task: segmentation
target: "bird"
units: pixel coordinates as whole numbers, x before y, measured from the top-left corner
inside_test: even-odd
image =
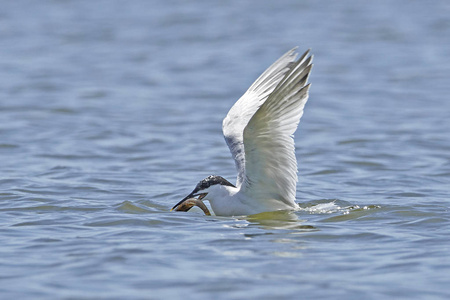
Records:
[[[204,200],[209,201],[211,208],[216,216],[242,216],[281,210],[298,210],[299,206],[296,202],[296,187],[298,180],[298,171],[295,153],[294,134],[302,117],[305,104],[308,100],[310,85],[308,80],[312,67],[313,56],[309,49],[298,58],[297,46],[283,55],[266,70],[256,80],[231,108],[222,123],[223,134],[232,156],[238,173],[235,185],[221,176],[211,175],[200,181],[189,195],[176,204],[171,210],[186,211]]]

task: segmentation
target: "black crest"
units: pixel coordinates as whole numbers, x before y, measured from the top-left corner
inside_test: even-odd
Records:
[[[212,175],[210,176],[209,176],[199,182],[194,190],[194,193],[208,188],[213,185],[217,185],[218,184],[228,186],[235,187],[235,186],[221,176]]]

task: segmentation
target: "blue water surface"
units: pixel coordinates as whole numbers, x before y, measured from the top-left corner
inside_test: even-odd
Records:
[[[307,1],[285,0],[268,2],[246,1],[25,1],[1,1],[0,23],[0,299],[450,299],[450,117],[450,1]],[[295,138],[299,172],[297,199],[302,209],[296,213],[281,212],[236,218],[203,216],[198,210],[185,213],[168,211],[203,178],[214,173],[235,182],[235,167],[221,133],[221,123],[229,108],[273,61],[297,44],[301,52],[311,47],[315,56],[310,97]]]

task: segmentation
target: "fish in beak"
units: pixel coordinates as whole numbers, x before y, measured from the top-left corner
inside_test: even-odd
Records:
[[[209,216],[211,215],[207,207],[203,202],[202,199],[208,194],[206,193],[199,194],[197,195],[192,193],[186,197],[174,206],[171,210],[171,211],[175,210],[176,211],[189,211],[192,207],[197,206],[207,215]],[[195,196],[199,196],[196,199]]]

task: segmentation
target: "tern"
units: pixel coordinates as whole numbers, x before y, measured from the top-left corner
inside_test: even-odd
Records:
[[[312,66],[312,56],[309,49],[297,59],[298,55],[297,47],[286,53],[270,66],[250,87],[232,107],[223,121],[223,135],[232,155],[238,172],[236,186],[220,176],[209,176],[199,182],[191,193],[173,207],[172,210],[186,211],[197,205],[208,215],[202,200],[208,200],[215,215],[222,216],[239,216],[279,210],[296,210],[300,208],[296,202],[297,166],[295,151],[294,136],[308,98],[310,85],[308,79]]]

